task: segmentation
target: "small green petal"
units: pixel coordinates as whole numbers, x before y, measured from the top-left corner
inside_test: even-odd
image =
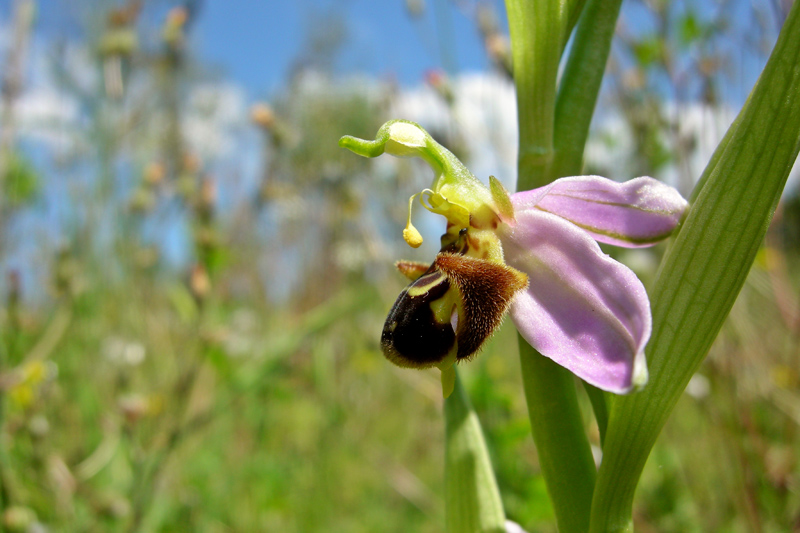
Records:
[[[513,220],[514,216],[514,210],[509,193],[498,179],[491,175],[489,179],[491,195],[498,213],[503,220]]]

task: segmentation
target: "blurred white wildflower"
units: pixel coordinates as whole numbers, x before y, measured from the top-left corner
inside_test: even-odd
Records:
[[[104,341],[102,350],[104,357],[111,362],[123,366],[137,366],[145,360],[146,354],[146,348],[140,343],[126,340],[119,337],[109,337]]]
[[[48,419],[42,414],[37,414],[30,419],[28,423],[28,429],[32,436],[39,438],[46,436],[49,432],[50,426]]]
[[[528,533],[518,524],[510,520],[506,520],[505,527],[506,533]]]
[[[693,375],[686,387],[685,392],[694,398],[699,400],[707,397],[710,392],[710,381],[703,375],[698,373]]]
[[[229,356],[234,358],[247,356],[253,354],[256,341],[255,337],[259,326],[259,319],[257,314],[252,310],[245,308],[234,310],[230,325],[223,333],[222,340],[222,344],[225,351]]]
[[[134,423],[148,413],[150,409],[150,400],[146,395],[139,393],[130,393],[121,396],[118,398],[117,403],[118,407],[129,423]]]
[[[187,112],[183,129],[188,143],[194,152],[204,154],[205,158],[211,159],[230,155],[238,144],[236,140],[237,130],[243,128],[247,124],[248,112],[244,90],[237,85],[227,83],[223,84],[205,84],[192,89],[187,100]]]
[[[364,244],[359,242],[350,241],[337,242],[334,252],[334,261],[340,267],[345,270],[356,271],[362,268],[370,260],[370,256]]]

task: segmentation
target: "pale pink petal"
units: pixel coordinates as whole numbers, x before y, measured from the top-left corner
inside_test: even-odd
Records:
[[[559,179],[547,186],[534,190],[517,193],[512,196],[512,202],[516,213],[536,209],[558,215],[590,233],[597,241],[626,247],[637,247],[650,246],[668,237],[680,220],[688,204],[675,189],[649,177],[642,177],[621,183],[597,176],[580,176]]]
[[[647,380],[644,349],[651,332],[651,316],[649,302],[643,285],[631,270],[607,256],[588,234],[562,218],[534,209],[517,211],[515,226],[502,225],[498,230],[503,243],[505,259],[509,265],[529,275],[529,288],[516,296],[511,306],[511,316],[520,333],[534,348],[589,383],[607,391],[623,393]]]

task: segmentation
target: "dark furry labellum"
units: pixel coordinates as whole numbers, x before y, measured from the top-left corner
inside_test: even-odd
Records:
[[[458,345],[457,360],[469,359],[478,352],[484,343],[499,327],[515,294],[528,286],[528,280],[525,274],[505,265],[495,263],[482,259],[446,253],[441,253],[436,257],[435,265],[457,289],[461,297],[458,311],[459,317],[456,335]]]
[[[458,254],[440,252],[427,272],[409,285],[399,296],[387,317],[381,339],[382,352],[393,363],[404,367],[427,368],[441,363],[456,346],[456,360],[466,360],[472,357],[499,326],[515,294],[527,286],[527,276],[508,266]],[[450,318],[451,310],[457,314],[455,330]],[[439,319],[434,309],[438,309]]]
[[[381,338],[381,345],[385,356],[396,365],[404,367],[426,368],[433,366],[446,356],[455,343],[455,334],[450,323],[439,323],[435,318],[431,303],[445,296],[451,288],[450,282],[440,271],[432,270],[415,280],[399,295],[386,320]]]

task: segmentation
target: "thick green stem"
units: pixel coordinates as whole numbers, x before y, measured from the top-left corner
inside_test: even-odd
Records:
[[[556,84],[560,57],[572,27],[583,4],[582,0],[557,2],[546,0],[506,0],[511,38],[517,99],[519,131],[518,190],[526,190],[544,185],[559,177],[554,171],[556,116]],[[561,533],[586,532],[589,526],[591,502],[596,472],[589,443],[584,430],[573,377],[568,371],[539,354],[520,338],[521,366],[533,435],[544,477]],[[585,97],[573,105],[584,105]]]
[[[566,46],[570,36],[584,9],[587,0],[566,0],[564,2],[566,17],[566,25],[563,31],[562,46],[560,52],[563,56],[563,47]]]
[[[553,144],[555,119],[554,115],[556,94],[556,84],[560,54],[564,40],[562,29],[565,25],[561,3],[548,1],[505,0],[509,22],[517,99],[517,108],[519,131],[518,190],[526,190],[544,185],[551,180],[548,172],[553,156]]]
[[[574,384],[574,376],[567,370],[535,351],[521,336],[519,341],[522,372],[531,425],[542,472],[555,512],[560,533],[585,533],[589,527],[591,503],[596,472],[590,446],[586,437]]]

